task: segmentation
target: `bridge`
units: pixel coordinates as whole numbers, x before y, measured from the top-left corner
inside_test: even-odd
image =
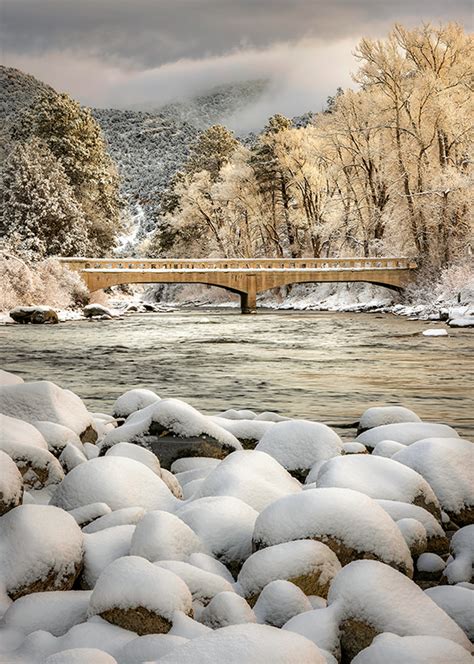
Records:
[[[200,284],[216,286],[240,295],[242,313],[256,313],[256,294],[272,288],[299,283],[342,282],[365,282],[400,290],[412,279],[417,266],[415,262],[406,258],[308,258],[210,259],[200,260],[113,258],[61,258],[61,262],[70,269],[79,272],[91,293],[114,285],[137,283],[186,284]]]

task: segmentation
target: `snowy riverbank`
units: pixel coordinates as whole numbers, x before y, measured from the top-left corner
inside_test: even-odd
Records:
[[[352,440],[342,440],[332,428],[312,420],[293,420],[274,413],[232,409],[210,416],[180,400],[161,398],[150,389],[129,390],[116,400],[110,413],[90,412],[80,397],[49,382],[26,382],[12,374],[0,372],[0,416],[3,433],[0,452],[0,662],[38,664],[102,664],[256,662],[334,664],[340,661],[367,664],[377,661],[470,662],[474,632],[472,566],[474,503],[471,480],[474,447],[451,426],[421,421],[413,411],[397,406],[371,408],[362,413]]]

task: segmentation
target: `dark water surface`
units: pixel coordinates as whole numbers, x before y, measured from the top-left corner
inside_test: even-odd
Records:
[[[204,311],[200,310],[130,316],[120,320],[90,322],[74,321],[55,326],[7,326],[0,328],[3,368],[19,374],[28,380],[50,380],[79,394],[92,410],[109,412],[115,398],[131,387],[148,387],[163,397],[180,397],[209,414],[232,407],[276,411],[284,415],[340,424],[355,421],[366,408],[373,405],[402,404],[415,410],[423,419],[451,424],[464,436],[474,437],[474,395],[472,389],[474,334],[472,330],[449,330],[449,337],[424,337],[419,334],[423,329],[440,325],[378,314],[262,312],[254,316],[244,316],[224,310]]]

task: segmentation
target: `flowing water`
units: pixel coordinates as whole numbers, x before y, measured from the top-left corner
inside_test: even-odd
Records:
[[[201,310],[129,316],[121,320],[99,321],[73,321],[55,326],[5,326],[0,331],[4,368],[22,375],[27,380],[50,380],[79,394],[91,410],[110,412],[115,397],[133,387],[148,387],[162,396],[182,398],[203,411],[212,413],[232,407],[275,411],[292,417],[313,419],[337,425],[354,422],[366,408],[373,405],[402,404],[415,410],[423,419],[451,424],[464,436],[474,436],[474,397],[471,381],[474,364],[474,331],[450,329],[448,337],[422,337],[419,332],[434,324],[379,314],[259,312],[256,316],[242,316],[234,311]],[[347,430],[344,437],[349,438],[354,433]]]

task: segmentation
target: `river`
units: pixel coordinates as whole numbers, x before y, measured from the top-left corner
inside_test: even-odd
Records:
[[[255,316],[242,316],[234,311],[215,309],[211,311],[174,311],[169,313],[136,315],[109,321],[73,321],[54,326],[3,326],[0,331],[4,369],[21,374],[27,380],[50,380],[79,394],[91,410],[109,412],[116,397],[131,387],[148,387],[163,397],[179,397],[209,414],[232,407],[274,411],[296,418],[307,418],[337,425],[356,421],[366,408],[373,405],[402,404],[414,410],[424,419],[454,425],[462,436],[474,437],[474,398],[471,381],[474,363],[473,330],[449,330],[448,337],[422,337],[419,332],[434,325],[423,321],[411,321],[388,314],[280,312],[260,312]],[[347,439],[354,434],[349,430],[342,430]]]

